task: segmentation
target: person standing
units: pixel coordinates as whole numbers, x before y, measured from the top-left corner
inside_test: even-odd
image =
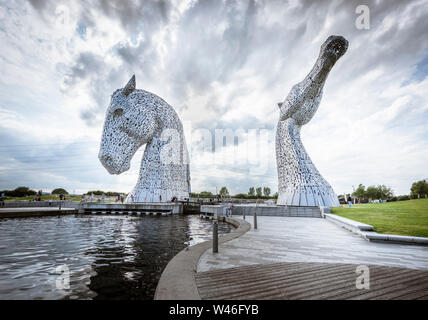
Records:
[[[1,194],[1,206],[4,207],[5,205],[5,194],[3,191]]]
[[[347,199],[348,203],[350,209],[352,206],[352,199],[349,195]]]
[[[228,215],[229,217],[232,216],[232,204],[229,200],[228,205],[227,217]]]

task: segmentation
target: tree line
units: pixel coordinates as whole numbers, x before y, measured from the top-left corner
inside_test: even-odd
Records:
[[[1,189],[0,194],[4,193],[5,197],[19,197],[34,196],[38,194],[42,194],[41,190],[37,191],[33,190],[28,187],[24,186],[19,186],[21,187],[18,187],[13,190],[2,190]],[[120,192],[115,192],[107,191],[107,192],[100,190],[92,190],[94,191],[89,191],[83,195],[89,195],[93,194],[94,195],[101,195],[103,194],[107,196],[117,196],[121,194]],[[60,194],[64,195],[68,195],[69,193],[66,189],[62,188],[56,188],[49,193],[45,192],[44,194],[60,195]]]
[[[20,186],[22,187],[18,187],[13,190],[4,190],[0,191],[0,194],[4,194],[7,197],[19,197],[32,196],[37,195],[37,192],[36,191],[29,188],[30,187]]]
[[[395,196],[392,188],[385,186],[386,185],[368,186],[367,189],[364,185],[360,184],[359,185],[351,195],[359,199],[366,199],[370,200],[379,199],[393,201],[398,201],[414,199],[423,198],[428,198],[428,182],[425,180],[420,180],[412,184],[409,195],[403,195]]]
[[[360,183],[356,190],[351,194],[359,199],[365,199],[372,200],[376,199],[391,200],[405,200],[423,198],[428,198],[428,181],[425,179],[413,183],[410,189],[410,195],[405,195],[395,196],[392,188],[384,185],[370,186],[366,187]],[[223,186],[220,190],[218,195],[216,195],[208,191],[203,191],[199,193],[190,193],[191,197],[214,198],[218,196],[222,197],[228,197],[246,199],[278,199],[278,194],[277,192],[271,195],[271,189],[268,187],[250,187],[248,193],[239,193],[234,195],[230,195],[227,187]],[[33,196],[42,192],[33,190],[25,186],[21,186],[11,190],[4,190],[0,191],[0,194],[4,193],[5,197],[18,197]],[[92,190],[84,194],[87,195],[95,195],[118,196],[126,193],[98,190]],[[67,195],[69,194],[67,190],[63,188],[56,188],[50,193],[54,195],[59,194]]]
[[[365,186],[361,184],[360,183],[356,190],[352,193],[352,197],[353,195],[359,199],[370,199],[368,200],[379,199],[385,200],[393,198],[394,197],[394,193],[392,189],[391,188],[384,185],[372,186],[368,186],[366,189]]]
[[[38,195],[36,194],[42,195],[42,190],[38,190],[38,191],[33,190],[28,187],[24,186],[19,186],[21,187],[18,187],[13,190],[4,190],[0,191],[0,194],[4,194],[6,197],[20,197],[33,196]],[[63,194],[64,195],[68,195],[69,193],[63,188],[57,188],[53,190],[50,194],[55,195]],[[50,193],[46,193],[44,194],[48,194]]]
[[[222,186],[217,196],[211,192],[207,191],[203,191],[199,193],[190,193],[191,197],[210,198],[223,197],[227,197],[243,199],[259,199],[257,198],[266,199],[277,199],[278,195],[277,193],[271,195],[271,189],[268,187],[259,187],[255,188],[250,186],[248,193],[239,193],[234,195],[230,195],[227,186]]]
[[[107,192],[100,190],[92,190],[94,191],[89,191],[83,195],[92,195],[90,194],[96,195],[100,195],[104,194],[106,196],[120,196],[118,195],[122,194],[126,195],[126,193],[119,192],[115,192],[107,191]]]

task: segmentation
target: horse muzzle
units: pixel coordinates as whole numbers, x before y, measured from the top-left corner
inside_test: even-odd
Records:
[[[99,157],[99,159],[102,164],[110,174],[116,174],[116,175],[120,174],[129,169],[129,164],[127,163],[118,164],[118,163],[114,161],[113,157],[107,154],[102,154],[100,153],[98,157]]]

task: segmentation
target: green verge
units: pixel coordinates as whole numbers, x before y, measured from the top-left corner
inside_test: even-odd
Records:
[[[346,206],[337,208],[332,208],[331,212],[340,216],[364,223],[374,226],[375,232],[379,233],[423,237],[428,237],[428,199],[418,199],[414,200],[401,201],[373,204],[361,204],[353,205],[351,209]]]

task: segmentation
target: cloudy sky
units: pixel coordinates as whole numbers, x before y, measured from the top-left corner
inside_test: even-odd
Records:
[[[128,172],[118,176],[110,176],[96,158],[106,109],[113,91],[124,86],[132,74],[136,75],[137,87],[159,95],[175,108],[184,124],[191,157],[192,188],[195,193],[204,190],[215,192],[216,187],[227,186],[232,193],[247,192],[250,186],[269,186],[274,192],[278,189],[273,138],[279,114],[277,102],[283,101],[292,86],[304,78],[316,60],[320,46],[329,35],[342,35],[349,40],[349,49],[332,70],[324,88],[324,96],[316,116],[302,130],[302,141],[317,167],[338,193],[348,192],[359,184],[385,184],[392,187],[396,194],[408,194],[412,182],[428,177],[428,1],[358,0],[317,1],[313,0],[251,1],[105,1],[101,0],[64,2],[53,0],[8,1],[0,0],[0,189],[11,189],[23,184],[43,191],[62,186],[74,193],[97,189],[129,192],[136,181],[143,149],[137,153]],[[209,151],[201,147],[201,136],[226,128],[242,134],[231,144]],[[358,29],[356,8],[366,4],[370,10],[370,29]]]

